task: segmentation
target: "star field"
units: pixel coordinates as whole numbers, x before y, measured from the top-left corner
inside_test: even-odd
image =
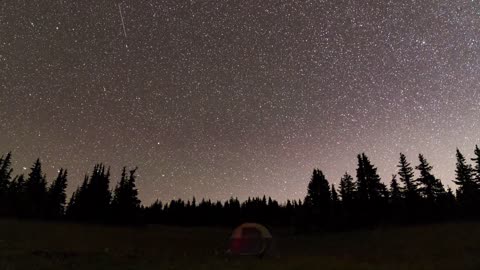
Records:
[[[138,189],[144,204],[159,199],[202,197],[222,200],[234,195],[242,198],[266,194],[278,199],[303,198],[310,175],[314,167],[322,168],[330,182],[337,183],[345,171],[355,174],[356,154],[366,151],[385,182],[396,172],[400,151],[405,153],[412,164],[417,164],[417,156],[421,151],[434,167],[434,174],[453,189],[456,147],[471,157],[475,145],[480,143],[480,1],[252,1],[52,1],[7,1],[0,4],[0,146],[2,152],[13,150],[15,173],[25,173],[37,157],[41,158],[50,180],[61,166],[69,170],[69,192],[73,191],[97,161],[112,166],[115,183],[123,165],[139,167]]]

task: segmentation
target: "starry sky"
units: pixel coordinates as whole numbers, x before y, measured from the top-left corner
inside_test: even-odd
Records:
[[[137,186],[144,204],[157,199],[204,197],[223,200],[235,195],[244,200],[248,196],[269,195],[279,200],[303,198],[313,167],[323,170],[330,182],[337,183],[346,170],[355,176],[356,154],[366,152],[386,182],[396,171],[400,151],[415,165],[418,153],[422,152],[434,167],[434,172],[446,185],[453,186],[456,146],[471,158],[475,144],[480,144],[480,4],[478,0],[303,1],[269,0],[215,1],[151,0],[139,1],[47,0],[43,1],[7,0],[0,3],[0,152],[13,151],[15,173],[26,173],[35,159],[40,156],[50,182],[60,167],[69,169],[69,192],[73,191],[97,161],[112,166],[114,185],[123,166],[139,166]]]

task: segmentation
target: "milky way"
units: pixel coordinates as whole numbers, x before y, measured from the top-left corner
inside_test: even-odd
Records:
[[[0,152],[14,151],[15,173],[25,173],[37,157],[41,158],[50,181],[61,166],[69,170],[69,192],[73,191],[97,161],[112,166],[116,182],[122,165],[139,167],[138,189],[144,203],[175,198],[207,197],[212,199],[241,198],[266,194],[280,200],[303,197],[313,168],[321,168],[331,182],[336,183],[345,171],[355,174],[356,154],[366,152],[386,182],[395,173],[400,151],[415,165],[418,153],[422,152],[434,167],[434,172],[446,185],[453,186],[456,147],[471,157],[475,145],[480,142],[480,2],[447,0],[397,1],[130,1],[28,1],[6,0],[0,6]]]

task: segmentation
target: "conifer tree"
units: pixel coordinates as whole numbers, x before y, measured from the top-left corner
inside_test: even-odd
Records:
[[[356,170],[357,174],[356,173],[357,180],[356,184],[357,196],[357,200],[358,198],[360,204],[364,204],[369,201],[368,190],[368,186],[365,172],[363,156],[359,154],[357,157],[358,162],[358,166]]]
[[[403,199],[401,187],[399,185],[397,180],[396,179],[396,175],[392,175],[392,179],[390,185],[390,192],[391,196],[390,197],[392,204],[399,204],[402,200]]]
[[[0,157],[0,215],[5,215],[9,213],[10,211],[11,206],[11,202],[9,200],[8,192],[11,179],[12,168],[11,167],[11,152],[10,152],[6,155],[5,159],[4,156]]]
[[[339,201],[338,194],[337,192],[334,184],[332,184],[331,187],[331,200],[334,205],[338,204]]]
[[[444,193],[446,192],[441,181],[431,174],[432,167],[427,161],[422,154],[419,154],[419,158],[420,164],[416,168],[420,173],[420,177],[416,180],[420,185],[419,189],[420,194],[430,203],[434,203],[436,199]]]
[[[308,185],[307,195],[305,199],[305,204],[315,209],[328,209],[330,205],[331,197],[330,186],[322,171],[318,169],[314,169],[311,179]]]
[[[334,184],[332,184],[331,187],[331,210],[333,215],[338,215],[339,213],[340,203],[339,199],[338,194],[337,192]]]
[[[32,168],[28,178],[25,183],[25,193],[27,212],[27,216],[34,217],[43,217],[46,213],[47,196],[46,177],[43,173],[41,163],[39,159],[37,159]]]
[[[126,172],[126,167],[123,167],[121,178],[114,191],[114,194],[112,202],[112,208],[117,219],[121,219],[123,223],[124,222],[129,223],[135,222],[138,217],[140,206],[140,201],[138,198],[138,192],[135,186],[136,172],[137,168],[130,170],[128,178]],[[190,203],[189,201],[187,209],[191,207]]]
[[[406,159],[406,156],[402,153],[400,153],[400,161],[398,166],[399,170],[400,181],[403,183],[404,187],[405,198],[407,202],[407,204],[412,205],[416,203],[419,196],[417,188],[417,184],[414,179],[414,174],[413,169],[410,164]]]
[[[311,224],[320,225],[325,225],[329,220],[331,213],[331,193],[330,186],[322,171],[318,169],[314,169],[311,179],[308,185],[307,194],[304,204],[306,208],[310,213],[312,218]]]
[[[340,181],[340,196],[342,200],[343,204],[350,204],[353,202],[355,195],[355,191],[356,191],[352,176],[345,172]]]
[[[6,196],[8,188],[8,186],[11,180],[11,175],[13,170],[11,167],[11,161],[12,155],[10,151],[6,156],[4,159],[4,156],[0,157],[0,198]]]
[[[474,180],[473,175],[474,171],[470,164],[467,164],[465,158],[458,148],[456,151],[457,164],[456,162],[456,178],[453,182],[458,185],[457,195],[459,202],[467,213],[471,214],[474,210],[475,205],[478,200],[478,186]]]
[[[380,201],[388,196],[387,190],[385,185],[381,181],[380,177],[377,172],[377,168],[371,163],[367,156],[363,152],[362,157],[362,165],[365,179],[367,195],[367,199],[372,202],[376,202]]]
[[[478,187],[479,185],[480,187],[480,149],[477,144],[475,147],[474,153],[475,157],[471,159],[473,160],[475,164],[474,171],[474,180]]]
[[[65,191],[67,186],[67,170],[60,169],[57,177],[52,183],[48,191],[48,209],[50,217],[57,218],[61,217],[65,214],[66,195]]]
[[[12,181],[9,186],[8,196],[7,197],[9,201],[9,210],[11,215],[18,217],[24,217],[26,208],[25,202],[26,204],[25,197],[25,182],[24,175],[20,175],[15,177]]]

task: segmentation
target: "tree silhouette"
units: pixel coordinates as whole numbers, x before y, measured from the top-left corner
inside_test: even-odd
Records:
[[[366,186],[367,196],[367,200],[374,202],[378,202],[387,196],[386,193],[387,190],[385,185],[381,181],[380,177],[377,172],[377,168],[371,163],[367,156],[363,152],[362,157],[362,166],[364,174]]]
[[[400,204],[403,199],[403,196],[402,191],[396,179],[396,175],[392,175],[392,179],[390,185],[390,200],[393,205],[397,205]]]
[[[91,174],[85,176],[84,181],[73,193],[65,210],[67,178],[67,171],[62,168],[47,190],[46,176],[42,172],[41,162],[38,158],[31,168],[27,178],[20,174],[12,180],[11,153],[0,157],[0,192],[2,200],[0,215],[35,218],[59,219],[65,216],[71,220],[85,222],[111,222],[129,224],[140,222],[147,223],[157,223],[186,226],[234,226],[243,222],[257,222],[275,226],[290,226],[296,231],[319,229],[333,230],[363,226],[369,226],[382,223],[400,224],[442,220],[454,220],[458,218],[478,218],[477,209],[480,204],[480,149],[475,145],[474,169],[466,160],[462,153],[457,149],[456,177],[454,181],[458,186],[456,198],[450,187],[445,191],[441,182],[432,173],[432,167],[423,155],[419,155],[419,165],[414,167],[419,171],[419,177],[415,180],[412,167],[404,155],[400,154],[398,169],[399,180],[393,175],[388,189],[381,181],[376,168],[364,153],[357,155],[358,164],[356,181],[346,172],[340,180],[338,194],[334,184],[330,185],[322,171],[315,168],[308,184],[305,200],[288,200],[284,203],[280,203],[270,197],[250,197],[242,202],[232,197],[226,201],[213,201],[203,198],[199,204],[196,199],[189,200],[175,199],[165,204],[158,200],[146,207],[141,206],[136,187],[136,168],[129,171],[124,166],[121,178],[114,189],[113,198],[109,188],[110,172],[103,164],[96,164]]]
[[[45,216],[46,212],[47,197],[46,178],[42,171],[41,161],[37,159],[32,168],[28,178],[25,183],[25,191],[26,205],[27,207],[26,211],[26,215],[30,217],[36,217],[36,218]]]
[[[330,186],[322,171],[318,169],[314,169],[312,175],[311,179],[308,185],[307,191],[307,195],[305,199],[305,206],[310,214],[313,220],[313,224],[324,226],[327,223],[330,216],[331,204],[331,193]]]
[[[476,203],[478,201],[477,197],[478,193],[478,186],[475,182],[473,178],[473,174],[474,172],[470,164],[467,164],[465,158],[458,148],[456,151],[456,156],[457,160],[455,174],[456,172],[456,178],[453,182],[458,185],[457,193],[457,197],[462,207],[466,214],[470,215],[474,212]]]
[[[127,178],[126,171],[126,167],[123,167],[120,181],[115,188],[112,203],[112,209],[115,219],[120,222],[125,223],[134,223],[138,222],[140,206],[140,201],[138,198],[138,192],[135,186],[135,181],[136,177],[135,175],[137,168],[129,171],[129,175]]]
[[[396,165],[399,169],[398,173],[400,177],[400,181],[403,183],[404,187],[405,198],[407,201],[407,203],[411,205],[417,202],[419,196],[417,188],[417,184],[414,179],[414,174],[413,169],[410,164],[406,159],[406,156],[402,153],[400,153],[400,160],[399,165]]]
[[[52,183],[48,190],[48,213],[50,217],[58,219],[64,215],[65,209],[66,199],[66,195],[65,191],[67,186],[67,170],[60,169],[57,177]]]
[[[355,186],[352,176],[345,172],[340,181],[339,189],[341,199],[343,204],[348,207],[349,206],[353,203],[355,196],[356,189]]]
[[[471,160],[475,162],[474,173],[474,180],[478,187],[479,185],[480,187],[480,149],[477,144],[476,146],[475,144],[475,148],[474,152],[475,158],[471,158],[473,159]]]
[[[0,215],[4,215],[8,214],[10,206],[8,195],[9,186],[11,178],[12,171],[11,164],[11,159],[12,155],[10,151],[5,157],[3,156],[0,157]]]
[[[420,164],[416,168],[420,173],[420,177],[416,180],[420,185],[418,189],[421,195],[426,199],[428,203],[432,204],[435,203],[436,199],[444,193],[446,192],[441,181],[431,174],[431,171],[433,167],[429,165],[429,164],[422,154],[419,154],[419,158]]]
[[[363,153],[357,156],[358,160],[357,177],[357,202],[355,214],[355,219],[361,224],[367,225],[377,221],[385,216],[386,208],[388,204],[388,191],[386,187],[382,182],[377,172],[377,168],[372,164],[367,156]]]
[[[331,198],[330,186],[324,175],[322,171],[317,169],[314,169],[311,179],[308,185],[307,195],[305,199],[305,204],[317,210],[322,210],[323,211],[329,208],[330,204]]]
[[[0,157],[0,196],[5,196],[7,192],[9,183],[11,179],[11,175],[13,170],[11,167],[11,163],[12,153],[10,152],[4,157]]]
[[[9,186],[8,196],[9,203],[9,207],[10,215],[18,217],[24,217],[27,206],[26,208],[25,180],[24,175],[19,175],[14,178],[11,182]]]
[[[357,156],[358,166],[356,170],[357,174],[356,175],[357,179],[356,186],[357,194],[357,198],[360,204],[364,205],[365,204],[369,201],[368,186],[364,164],[363,156],[360,154],[358,155]]]
[[[81,185],[76,190],[72,195],[66,209],[66,214],[69,219],[79,220],[83,220],[87,219],[88,215],[89,215],[87,201],[88,203],[88,195],[87,193],[89,177],[90,176],[86,175]]]

